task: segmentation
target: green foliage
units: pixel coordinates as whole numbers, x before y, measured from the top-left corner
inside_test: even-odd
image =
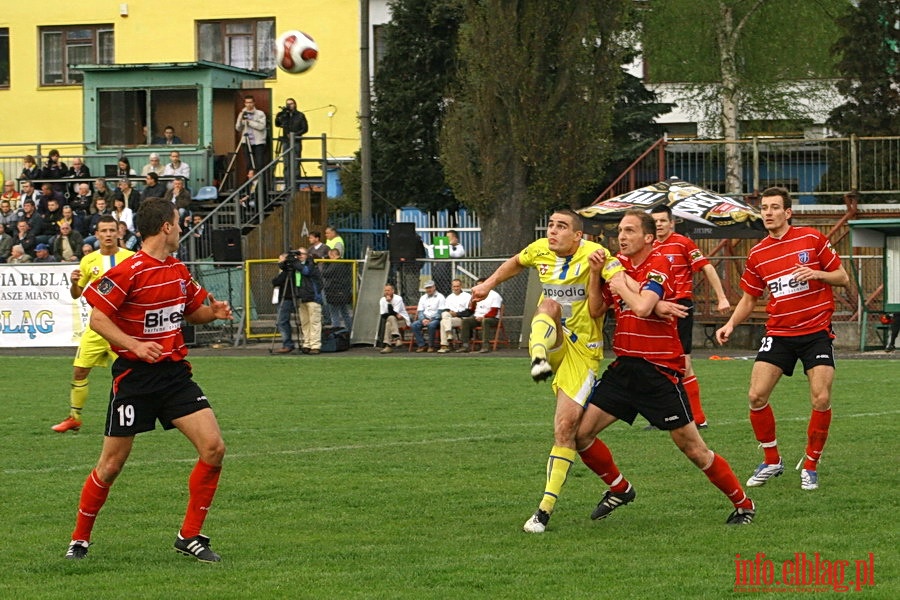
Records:
[[[834,66],[828,50],[839,34],[834,20],[846,5],[846,0],[760,0],[753,2],[738,0],[651,0],[643,18],[643,44],[648,83],[680,82],[685,84],[680,93],[684,100],[699,104],[708,127],[718,132],[723,114],[722,89],[733,90],[737,113],[733,118],[738,120],[777,119],[801,122],[809,116],[806,103],[797,101],[798,93],[807,99],[826,94],[827,90],[824,80],[834,75]],[[797,88],[796,82],[803,82],[802,91]],[[739,25],[745,18],[747,23],[739,30]],[[734,28],[730,33],[726,24]],[[736,81],[727,81],[733,75]]]
[[[875,554],[875,587],[866,589],[865,598],[897,598],[896,501],[896,360],[842,361],[834,384],[834,418],[816,493],[802,492],[796,470],[750,492],[760,508],[755,524],[734,530],[723,525],[731,505],[674,447],[666,434],[614,423],[602,436],[638,493],[637,500],[602,522],[587,518],[606,486],[580,463],[573,467],[546,534],[525,535],[520,527],[535,508],[543,488],[554,406],[549,386],[532,383],[526,357],[376,356],[367,349],[346,353],[313,357],[192,357],[195,375],[215,408],[228,448],[219,489],[204,529],[223,558],[219,565],[202,565],[170,549],[185,507],[187,478],[197,454],[177,431],[143,433],[98,519],[89,556],[76,564],[64,559],[81,486],[100,452],[109,374],[95,369],[81,434],[51,433],[49,426],[65,415],[71,357],[3,357],[7,373],[27,364],[29,389],[5,393],[0,453],[3,457],[5,548],[0,593],[4,598],[291,598],[500,599],[543,598],[723,598],[732,595],[735,556],[754,557],[760,551],[778,565],[800,552],[830,560],[857,560]],[[704,361],[694,356],[711,427],[702,434],[744,481],[761,457],[748,422],[746,397],[751,361]],[[806,379],[799,373],[780,382],[772,399],[784,461],[792,464],[802,455],[810,409]]]
[[[608,157],[610,120],[625,51],[615,38],[622,26],[626,2],[601,2],[466,0],[466,22],[461,31],[459,47],[460,79],[450,98],[442,136],[442,160],[453,189],[466,206],[476,209],[483,219],[485,248],[500,255],[515,252],[531,239],[534,219],[553,205],[576,205],[578,196],[596,180]]]
[[[385,54],[376,67],[372,111],[372,161],[373,207],[376,211],[413,204],[424,210],[433,210],[456,207],[456,202],[444,179],[443,169],[438,159],[439,149],[438,133],[443,118],[445,91],[454,76],[454,57],[457,33],[462,13],[458,0],[395,0],[390,3],[393,18],[384,28]]]
[[[858,8],[850,7],[838,21],[843,34],[831,50],[839,58],[838,69],[841,77],[837,84],[838,92],[849,98],[847,102],[835,108],[831,113],[828,124],[838,131],[861,136],[893,136],[900,135],[900,19],[900,5],[894,0],[860,0]]]

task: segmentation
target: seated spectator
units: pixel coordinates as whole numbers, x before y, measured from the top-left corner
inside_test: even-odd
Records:
[[[182,219],[190,213],[190,206],[192,199],[190,194],[185,188],[184,178],[176,177],[172,183],[172,188],[168,190],[164,196],[165,199],[173,202],[178,210],[179,215]]]
[[[462,288],[462,283],[460,279],[453,279],[451,283],[451,293],[446,298],[446,311],[442,313],[440,329],[441,346],[438,352],[443,353],[449,352],[449,343],[452,338],[454,328],[460,328],[462,325],[462,318],[471,316],[474,312],[468,308],[471,301],[471,296],[468,292],[464,292]]]
[[[13,236],[7,233],[5,229],[0,228],[0,263],[5,263],[10,256],[14,242]]]
[[[502,296],[492,289],[486,298],[476,304],[473,316],[463,318],[461,336],[463,345],[457,352],[469,352],[470,339],[475,328],[481,325],[482,341],[480,352],[485,353],[490,352],[489,340],[491,339],[490,332],[490,327],[496,327],[499,322],[498,317],[503,301]],[[476,285],[485,282],[485,277],[477,280]]]
[[[440,326],[441,313],[445,308],[445,296],[436,290],[434,281],[429,280],[424,284],[425,292],[420,298],[417,309],[417,317],[411,326],[417,346],[416,352],[435,352],[434,337]],[[427,340],[423,335],[423,329],[427,329]]]
[[[65,163],[61,161],[59,150],[53,149],[48,153],[48,158],[41,171],[41,179],[61,179],[66,176],[68,172],[68,168]],[[64,195],[66,189],[66,185],[61,183],[55,183],[51,186],[54,191]]]
[[[113,200],[120,197],[124,201],[126,206],[134,213],[136,213],[139,207],[141,198],[139,193],[132,187],[131,180],[126,177],[118,182],[117,188],[113,193]],[[129,228],[133,230],[133,226]]]
[[[107,207],[111,206],[112,197],[114,192],[107,186],[105,178],[98,178],[94,180],[93,195],[93,201],[90,213],[93,214],[97,212],[95,206],[97,198],[102,198],[106,200]]]
[[[144,176],[151,172],[161,176],[164,169],[158,153],[152,152],[149,156],[149,162],[142,167],[141,175]]]
[[[183,177],[186,181],[190,179],[190,166],[186,163],[182,162],[180,156],[180,152],[176,151],[172,151],[170,154],[170,162],[164,167],[163,176],[178,176]]]
[[[19,220],[23,220],[27,222],[29,231],[33,237],[41,234],[44,222],[41,214],[37,212],[35,202],[29,198],[23,201],[18,212]],[[26,253],[30,254],[28,246],[26,247]]]
[[[17,190],[15,181],[12,180],[4,182],[4,189],[2,195],[0,195],[0,200],[6,200],[12,209],[16,210],[18,207],[21,194]]]
[[[73,179],[87,179],[91,177],[90,170],[83,162],[82,158],[78,157],[73,157],[71,165],[65,177]],[[69,184],[68,195],[70,198],[76,195],[79,189],[79,184]],[[90,189],[90,185],[88,183],[88,189]]]
[[[19,216],[16,211],[11,208],[9,200],[5,199],[0,200],[0,231],[4,231],[11,236],[16,232],[16,225],[19,219]]]
[[[118,229],[118,246],[136,252],[140,249],[141,244],[140,239],[133,231],[129,230],[124,222],[120,221],[117,223]]]
[[[29,199],[31,200],[36,207],[41,197],[40,192],[35,188],[33,182],[28,180],[22,182],[21,186],[22,190],[19,199],[19,210],[22,210],[22,204]]]
[[[61,229],[62,222],[65,222],[69,224],[71,229],[77,232],[82,236],[84,236],[86,231],[87,223],[85,219],[75,213],[70,205],[62,206],[61,213],[62,211],[62,218],[58,223]]]
[[[116,176],[127,179],[128,177],[137,175],[136,171],[130,166],[130,162],[128,158],[123,156],[118,159],[117,164],[117,171]]]
[[[52,263],[59,262],[56,256],[52,255],[50,252],[50,247],[44,243],[39,243],[35,248],[35,259],[31,262],[38,263]]]
[[[167,191],[165,184],[159,182],[159,175],[155,172],[148,172],[145,176],[145,185],[141,193],[141,202],[149,198],[164,198]]]
[[[36,206],[39,213],[44,214],[48,211],[48,202],[51,198],[55,200],[58,208],[68,203],[64,194],[58,191],[49,183],[43,183],[41,187],[41,193]]]
[[[38,243],[52,244],[54,239],[59,233],[59,221],[62,220],[62,212],[57,199],[52,197],[47,200],[47,210],[41,214],[43,222],[39,233],[34,236]]]
[[[25,253],[32,257],[34,256],[34,249],[38,242],[33,234],[28,220],[22,219],[17,224],[17,230],[14,236],[14,244],[20,245]]]
[[[167,145],[182,144],[182,140],[177,136],[175,134],[174,126],[168,125],[164,129],[162,137],[155,137],[152,141],[153,145]]]
[[[69,205],[71,206],[75,214],[82,218],[86,219],[91,209],[91,205],[93,201],[93,196],[91,192],[90,187],[87,183],[79,183],[76,187],[76,194],[70,197]]]
[[[23,245],[17,244],[12,246],[11,254],[6,262],[10,264],[15,264],[32,263],[32,257],[28,254],[24,252]]]
[[[82,255],[84,256],[94,251],[94,247],[89,243],[85,242],[82,246]]]
[[[91,215],[87,230],[88,234],[84,241],[96,248],[98,244],[98,240],[96,236],[96,232],[99,222],[102,217],[111,215],[111,211],[107,208],[107,202],[103,197],[95,199],[97,212]]]
[[[36,161],[35,157],[31,155],[26,155],[23,159],[23,168],[19,178],[26,180],[41,179],[41,170]]]
[[[125,224],[126,228],[130,231],[134,232],[133,211],[125,205],[125,199],[119,196],[115,196],[113,202],[113,208],[111,212],[112,216],[118,221]]]
[[[74,231],[68,222],[62,221],[59,226],[60,231],[52,246],[52,253],[59,261],[66,262],[79,262],[83,256],[83,250],[84,240],[82,236],[78,231]]]
[[[379,306],[381,322],[380,326],[383,330],[383,345],[382,354],[393,352],[393,348],[402,344],[399,328],[401,318],[407,326],[411,326],[411,320],[402,297],[396,293],[392,284],[385,284],[383,292],[383,296],[379,301]]]

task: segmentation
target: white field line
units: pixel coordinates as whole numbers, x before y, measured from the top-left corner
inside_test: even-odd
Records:
[[[402,441],[387,441],[369,444],[357,444],[322,446],[275,451],[243,453],[236,454],[226,453],[226,462],[263,456],[278,456],[365,450],[375,450],[383,448],[417,446],[435,444],[451,444],[500,439],[510,436],[504,433],[486,435]],[[4,475],[22,475],[65,472],[88,469],[91,467],[81,464],[28,469],[3,469]],[[189,458],[165,458],[153,460],[134,460],[127,463],[130,468],[167,463],[196,463],[196,457]],[[844,419],[877,417],[900,414],[900,409],[881,412],[856,413],[843,415],[834,415],[832,419],[839,420]],[[747,424],[748,420],[714,422],[712,426],[718,427]],[[549,427],[549,423],[522,423],[516,428],[535,427]],[[809,417],[787,417],[777,419],[777,421],[807,421]]]

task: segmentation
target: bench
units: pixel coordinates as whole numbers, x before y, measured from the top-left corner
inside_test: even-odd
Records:
[[[726,316],[717,317],[695,318],[695,323],[703,326],[704,337],[703,348],[715,348],[719,345],[715,338],[716,331],[724,325],[728,319]],[[757,329],[764,331],[765,325],[768,319],[768,314],[766,311],[766,301],[758,301],[750,314],[738,327],[746,326],[755,328],[750,337],[763,337],[757,334]]]

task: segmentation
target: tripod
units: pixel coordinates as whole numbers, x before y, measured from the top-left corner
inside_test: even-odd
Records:
[[[297,336],[297,344],[302,348],[303,341],[301,325],[301,315],[299,305],[295,298],[293,281],[289,280],[293,275],[293,271],[286,271],[286,278],[288,278],[284,284],[285,290],[284,294],[279,298],[277,314],[276,315],[276,322],[281,319],[284,302],[290,302],[293,308],[292,312],[295,320],[295,332]],[[271,354],[275,353],[274,349],[276,337],[273,337],[269,352]],[[287,324],[289,332],[291,327],[290,320],[290,315],[287,316],[288,322]]]
[[[224,174],[218,191],[221,192],[221,191],[233,170],[240,152],[241,146],[246,146],[247,153],[251,167],[255,173],[256,167],[253,152],[249,142],[250,133],[244,132],[236,147],[230,162]]]

